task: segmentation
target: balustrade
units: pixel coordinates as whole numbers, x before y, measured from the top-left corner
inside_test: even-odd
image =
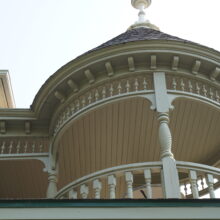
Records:
[[[97,199],[104,198],[116,199],[117,198],[145,198],[149,199],[154,198],[165,198],[166,193],[161,194],[157,192],[165,189],[161,180],[160,176],[162,169],[162,162],[149,162],[147,163],[143,163],[124,165],[103,170],[81,178],[69,184],[63,188],[56,194],[56,198],[82,199],[91,198]],[[208,193],[211,198],[216,198],[215,189],[220,186],[219,178],[220,174],[220,169],[200,164],[186,162],[176,161],[180,184],[180,192],[182,198],[193,198],[197,199]],[[76,197],[79,193],[80,197]]]
[[[140,76],[127,78],[125,79],[120,79],[104,84],[103,85],[96,88],[94,88],[82,95],[80,95],[74,99],[74,100],[58,117],[58,121],[57,119],[54,131],[54,136],[58,131],[59,129],[66,121],[80,112],[92,106],[105,101],[119,97],[121,97],[125,96],[145,93],[147,91],[152,91],[153,87],[152,82],[152,78],[149,74],[145,76],[141,75]]]
[[[15,154],[37,154],[45,152],[49,151],[48,150],[48,146],[47,141],[43,140],[42,141],[36,140],[38,141],[30,140],[15,140],[17,141],[9,140],[2,140],[4,141],[0,142],[0,156]]]
[[[219,104],[220,102],[220,98],[219,93],[220,95],[220,90],[216,87],[210,84],[197,80],[199,79],[194,80],[189,78],[177,76],[174,76],[167,74],[166,78],[167,80],[167,84],[168,92],[178,92],[197,96],[206,98]]]
[[[214,198],[216,197],[215,193],[215,189],[217,189],[220,185],[220,180],[219,182],[220,174],[220,169],[213,167],[208,166],[194,163],[186,162],[178,162],[177,160],[177,167],[179,171],[180,181],[180,185],[181,193],[183,198],[192,198],[197,199],[202,197],[203,196],[208,194],[210,198]]]

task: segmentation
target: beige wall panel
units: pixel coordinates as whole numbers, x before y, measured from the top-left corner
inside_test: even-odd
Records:
[[[28,198],[45,198],[47,187],[47,173],[43,172],[43,166],[41,162],[32,160],[28,161],[0,161],[0,171],[1,175],[0,188],[0,198],[12,198],[16,199],[23,198],[21,199]]]

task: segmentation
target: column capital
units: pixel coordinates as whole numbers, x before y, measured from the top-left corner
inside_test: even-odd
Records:
[[[158,121],[161,123],[167,123],[168,124],[170,120],[169,117],[169,113],[158,113]]]

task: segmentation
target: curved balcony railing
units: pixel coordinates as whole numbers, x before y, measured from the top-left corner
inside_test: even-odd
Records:
[[[138,163],[119,166],[106,169],[85,176],[72,182],[63,188],[57,193],[56,198],[62,199],[63,198],[75,199],[80,198],[84,199],[91,198],[99,199],[102,198],[108,198],[112,199],[119,198],[144,198],[148,199],[155,198],[164,198],[163,188],[164,189],[160,174],[162,167],[162,162],[147,162],[145,163]],[[181,198],[199,198],[208,192],[211,198],[215,198],[215,190],[219,185],[220,169],[205,165],[195,163],[176,161],[176,165],[178,170],[180,185],[180,192]]]
[[[220,185],[220,169],[215,167],[208,166],[206,165],[188,162],[178,161],[176,163],[178,170],[180,181],[180,188],[183,198],[200,198],[204,195],[208,193],[210,198],[214,198],[216,197],[215,193],[215,189],[217,189]]]

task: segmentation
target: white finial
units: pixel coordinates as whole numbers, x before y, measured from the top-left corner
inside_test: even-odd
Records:
[[[139,15],[138,23],[142,23],[146,21],[145,17],[145,13],[144,9],[150,6],[151,2],[151,0],[131,0],[131,3],[134,8],[139,9],[138,17]]]
[[[151,28],[152,29],[159,30],[159,28],[149,22],[149,20],[146,20],[145,15],[145,11],[143,10],[150,6],[151,2],[151,0],[131,0],[131,3],[133,7],[139,10],[138,17],[139,17],[137,22],[129,28],[129,29],[141,27]]]

